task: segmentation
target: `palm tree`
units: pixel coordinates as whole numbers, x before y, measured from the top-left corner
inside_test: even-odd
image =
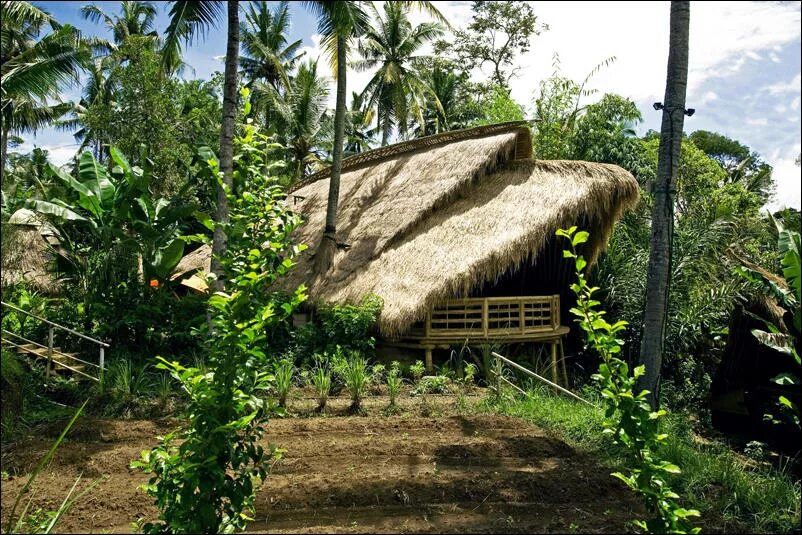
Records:
[[[641,363],[645,365],[645,374],[640,378],[639,387],[648,390],[650,404],[656,409],[665,335],[666,316],[671,265],[671,246],[673,237],[675,176],[679,161],[684,121],[688,66],[689,30],[690,6],[688,1],[675,1],[671,2],[670,27],[670,37],[666,89],[663,110],[658,160],[658,170],[655,184],[652,217],[652,231],[640,357]]]
[[[471,120],[476,118],[464,104],[470,99],[467,93],[467,76],[463,73],[458,74],[452,69],[437,64],[432,67],[423,70],[420,76],[431,91],[430,101],[424,108],[422,112],[422,121],[414,121],[415,125],[414,136],[422,136],[466,127]]]
[[[272,12],[265,1],[259,1],[251,4],[245,15],[245,21],[241,24],[240,29],[243,53],[240,58],[240,68],[245,78],[252,84],[258,80],[268,83],[277,91],[288,88],[288,72],[292,70],[304,53],[298,53],[303,41],[298,40],[288,44],[287,37],[289,33],[291,20],[288,2],[282,0]]]
[[[227,0],[227,43],[225,61],[222,118],[219,155],[220,170],[223,175],[222,183],[217,190],[216,224],[213,241],[211,271],[219,276],[222,271],[219,259],[226,249],[226,236],[222,227],[229,221],[229,211],[226,190],[233,193],[233,143],[238,95],[237,68],[239,56],[239,0]],[[181,42],[191,42],[199,33],[203,34],[222,16],[222,1],[205,1],[173,0],[170,12],[171,21],[167,29],[163,50],[163,62],[167,71],[180,62]],[[218,276],[213,286],[216,291],[222,289],[222,278]]]
[[[383,7],[384,13],[383,17],[374,6],[370,6],[377,27],[368,29],[358,47],[363,59],[355,63],[356,70],[378,69],[364,90],[367,106],[376,108],[382,135],[382,145],[386,145],[394,125],[398,127],[400,134],[406,134],[410,114],[423,123],[423,111],[427,97],[439,110],[440,104],[430,87],[413,67],[420,65],[426,57],[419,55],[421,47],[443,35],[443,27],[439,23],[429,22],[413,27],[409,19],[409,7],[401,3],[386,2]]]
[[[325,227],[315,255],[314,269],[317,274],[325,273],[331,265],[337,247],[336,236],[336,220],[342,162],[346,107],[346,67],[348,47],[351,41],[365,32],[368,26],[369,18],[363,7],[365,2],[338,0],[339,1],[306,0],[305,3],[318,18],[318,31],[323,37],[321,44],[336,73],[337,86],[334,125],[334,141]],[[406,5],[414,5],[426,10],[439,19],[445,20],[431,2],[401,2]]]
[[[356,92],[352,92],[351,106],[347,113],[345,135],[345,141],[344,152],[349,155],[357,154],[370,149],[370,145],[375,133],[370,128],[374,115],[372,110],[364,105],[363,99],[361,94]]]
[[[17,133],[34,132],[71,110],[71,104],[59,102],[59,90],[65,85],[77,82],[79,72],[91,59],[91,50],[74,27],[58,24],[49,14],[27,2],[5,2],[0,3],[0,47],[2,51],[0,59],[0,116],[2,123],[0,130],[2,135],[0,159],[5,166],[9,136]],[[52,32],[37,40],[46,24],[50,25]]]
[[[132,35],[152,37],[155,41],[159,38],[154,25],[157,13],[155,6],[150,2],[131,1],[125,0],[120,3],[121,11],[120,16],[111,16],[107,14],[99,7],[93,4],[86,5],[81,8],[81,14],[84,19],[97,23],[102,22],[112,32],[114,43],[119,45]]]
[[[319,164],[321,159],[316,149],[327,136],[331,127],[331,122],[326,116],[329,91],[327,81],[318,74],[318,61],[307,61],[300,65],[282,102],[273,106],[279,140],[292,154],[294,165],[294,181],[302,179],[310,165]]]
[[[71,108],[71,117],[54,122],[57,129],[64,130],[74,130],[73,137],[80,143],[79,152],[90,146],[96,160],[105,160],[108,151],[103,149],[103,133],[90,129],[84,119],[89,108],[98,105],[109,105],[114,99],[114,79],[109,76],[112,61],[110,57],[96,58],[88,68],[88,77],[82,93],[81,100]]]

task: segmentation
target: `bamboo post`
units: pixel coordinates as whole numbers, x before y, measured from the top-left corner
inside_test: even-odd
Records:
[[[560,353],[562,365],[563,376],[565,387],[569,386],[567,374],[567,370],[565,356],[564,347],[563,342],[561,337],[559,341],[560,349]]]
[[[551,362],[552,380],[556,385],[558,382],[558,373],[557,350],[557,344],[554,340],[551,344]]]
[[[52,365],[52,356],[54,341],[54,327],[51,325],[48,330],[48,342],[47,355],[46,378],[46,383],[49,382],[50,373]]]
[[[483,298],[482,308],[482,320],[483,334],[486,339],[488,335],[489,325],[489,306],[487,298]]]
[[[424,346],[425,352],[425,362],[426,370],[429,372],[433,371],[433,363],[432,352],[433,346]]]
[[[99,355],[99,367],[100,365],[99,374],[99,379],[102,384],[104,371],[105,352],[105,348],[102,346],[100,346]]]

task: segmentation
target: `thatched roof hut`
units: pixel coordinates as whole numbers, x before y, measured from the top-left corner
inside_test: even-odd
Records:
[[[281,285],[286,290],[305,282],[312,302],[342,303],[357,302],[369,294],[377,294],[385,303],[378,322],[382,336],[397,337],[425,318],[430,309],[458,296],[464,297],[524,265],[535,264],[557,229],[577,224],[591,232],[592,239],[584,253],[593,261],[604,247],[616,220],[638,200],[639,185],[627,171],[613,165],[573,161],[533,161],[531,135],[526,123],[519,122],[479,127],[431,136],[363,153],[345,160],[341,177],[337,231],[339,246],[330,269],[323,277],[313,275],[314,253],[324,227],[330,172],[319,172],[295,187],[286,200],[307,222],[296,231],[296,239],[310,246]]]
[[[58,240],[57,231],[50,225],[38,218],[34,212],[24,208],[18,210],[11,215],[8,221],[2,224],[2,269],[0,279],[0,286],[5,287],[25,281],[41,292],[48,294],[58,293],[59,283],[52,274]]]

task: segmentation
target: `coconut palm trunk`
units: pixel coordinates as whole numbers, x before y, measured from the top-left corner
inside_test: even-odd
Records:
[[[2,137],[0,150],[3,152],[0,155],[0,174],[3,176],[0,179],[0,183],[1,185],[5,175],[6,160],[7,154],[7,150],[9,135],[9,129],[3,124],[0,134]]]
[[[639,386],[648,390],[651,406],[657,408],[659,383],[664,345],[666,319],[668,307],[671,270],[671,245],[673,236],[675,177],[679,163],[684,120],[688,67],[690,6],[688,1],[671,1],[670,36],[667,76],[658,159],[658,168],[654,191],[654,203],[652,213],[652,230],[640,359],[645,366],[645,375],[641,377]]]
[[[223,280],[220,276],[222,271],[219,259],[226,250],[226,236],[222,226],[229,222],[229,210],[226,189],[233,192],[233,143],[237,106],[238,83],[237,76],[239,45],[239,19],[238,0],[229,0],[227,14],[228,25],[227,32],[227,44],[225,64],[222,117],[220,137],[220,155],[219,159],[220,169],[223,174],[223,186],[218,186],[217,191],[216,224],[213,240],[211,271],[217,275],[213,286],[215,290],[222,290]]]
[[[342,162],[346,104],[346,73],[347,69],[346,50],[347,43],[344,35],[338,35],[336,44],[337,68],[337,86],[334,125],[334,142],[327,209],[324,232],[315,257],[315,272],[319,274],[325,273],[331,266],[336,249],[336,223]]]

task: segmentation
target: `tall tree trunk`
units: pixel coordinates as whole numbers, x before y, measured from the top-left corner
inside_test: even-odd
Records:
[[[9,129],[4,124],[0,130],[0,135],[3,137],[0,141],[1,145],[0,150],[2,151],[0,155],[0,184],[1,186],[5,179],[6,162],[9,133]]]
[[[657,407],[659,383],[664,345],[666,317],[668,306],[671,270],[671,246],[673,237],[675,176],[679,163],[684,119],[688,66],[690,5],[688,1],[671,1],[669,50],[666,87],[658,159],[658,168],[654,191],[651,243],[640,359],[645,366],[645,375],[640,378],[639,387],[650,391],[649,398],[652,407]]]
[[[390,125],[390,118],[389,114],[386,109],[382,122],[382,143],[381,141],[382,146],[387,146],[389,142],[389,137],[391,128]]]
[[[314,265],[315,274],[324,274],[331,266],[336,249],[336,222],[344,139],[346,102],[346,38],[342,36],[337,36],[337,91],[334,123],[335,129],[334,142],[326,218],[324,232],[316,253]]]
[[[220,168],[223,174],[223,183],[229,191],[233,192],[233,142],[237,107],[238,85],[237,75],[239,44],[239,25],[238,0],[229,0],[227,12],[228,25],[227,44],[225,66],[222,117],[219,158]],[[213,240],[211,270],[217,277],[213,284],[213,290],[218,291],[223,289],[222,271],[219,258],[226,250],[226,237],[223,227],[229,220],[229,208],[225,189],[218,185],[217,192],[216,223]]]

